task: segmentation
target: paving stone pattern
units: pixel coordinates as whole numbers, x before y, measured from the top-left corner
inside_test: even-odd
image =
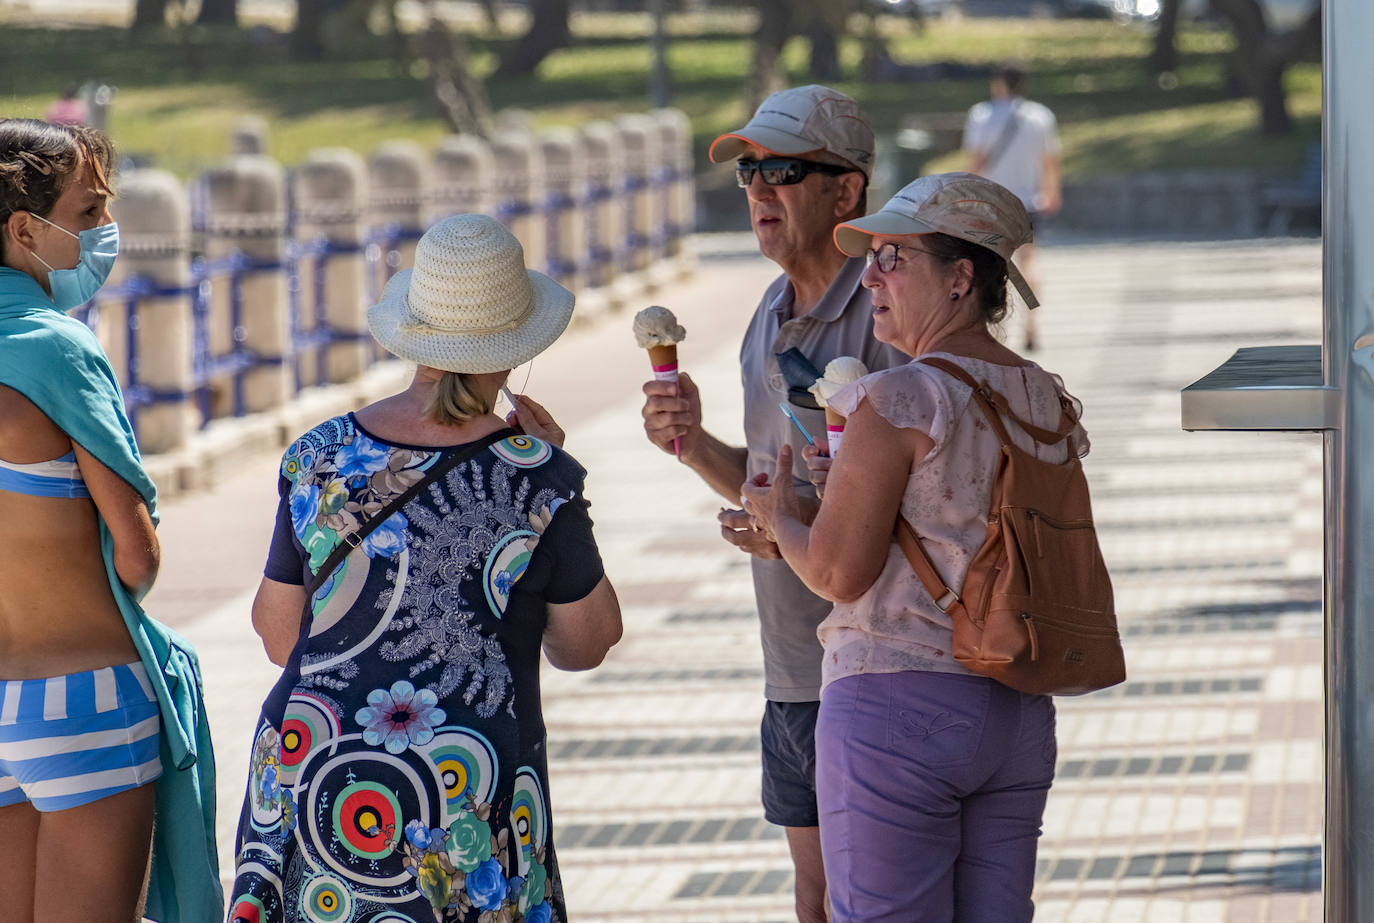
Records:
[[[1312,435],[1183,433],[1178,391],[1245,345],[1317,342],[1320,330],[1320,248],[1311,242],[1051,246],[1040,253],[1042,364],[1059,373],[1082,402],[1094,447],[1086,462],[1127,646],[1130,680],[1118,689],[1059,701],[1059,762],[1038,862],[1038,922],[1291,923],[1320,919],[1322,458],[1320,438]],[[589,470],[588,492],[606,565],[624,605],[625,637],[600,669],[583,675],[544,671],[554,825],[570,910],[575,923],[678,921],[770,923],[792,919],[791,874],[785,839],[760,817],[758,739],[762,681],[752,590],[746,559],[720,540],[714,518],[723,502],[642,437],[638,391],[627,387],[570,430],[569,448]],[[658,295],[688,326],[681,361],[702,388],[707,426],[727,440],[740,440],[737,347],[748,313],[775,270],[759,258],[722,260],[706,256],[695,279]],[[209,662],[234,666],[206,678],[221,767],[221,845],[232,836],[254,714],[272,675],[245,637],[246,596],[232,619],[206,617],[185,628]],[[628,317],[605,320],[605,354],[626,349]],[[737,299],[739,316],[705,337],[699,316],[720,316],[722,298]]]

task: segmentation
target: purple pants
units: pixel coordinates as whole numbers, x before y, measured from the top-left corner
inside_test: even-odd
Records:
[[[816,734],[820,834],[833,923],[896,921],[903,923],[1014,923],[1031,920],[1036,848],[1056,758],[1054,705],[1048,696],[1025,695],[984,677],[911,671],[845,677],[823,690]]]

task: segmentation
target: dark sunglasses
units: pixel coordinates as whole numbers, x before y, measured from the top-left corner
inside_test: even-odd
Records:
[[[748,188],[756,171],[760,176],[764,183],[771,186],[800,184],[809,174],[818,173],[833,176],[856,172],[855,168],[832,164],[821,163],[795,158],[775,157],[758,160],[737,160],[735,166],[737,183],[740,188]]]

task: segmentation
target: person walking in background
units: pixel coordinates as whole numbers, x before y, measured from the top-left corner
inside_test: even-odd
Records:
[[[574,295],[546,276],[525,268],[522,246],[490,216],[458,215],[435,224],[419,241],[413,270],[398,271],[367,318],[378,344],[419,366],[407,390],[323,423],[297,439],[282,457],[277,523],[252,618],[271,661],[286,668],[261,709],[238,832],[230,920],[254,923],[302,919],[387,919],[556,923],[567,919],[553,838],[540,690],[540,651],[561,670],[596,667],[621,636],[620,607],[602,566],[583,491],[584,469],[560,448],[563,433],[538,403],[516,397],[516,431],[492,412],[509,372],[555,342],[571,319]]]
[[[681,460],[735,507],[745,481],[760,475],[771,476],[780,446],[802,443],[778,404],[789,399],[789,382],[778,356],[796,350],[818,370],[838,356],[860,357],[870,369],[884,369],[907,360],[896,350],[874,341],[870,297],[859,284],[864,262],[841,255],[831,242],[835,225],[866,214],[867,185],[873,165],[874,135],[856,101],[828,87],[813,85],[779,91],[765,100],[745,127],[717,138],[709,150],[713,162],[735,161],[737,182],[745,193],[759,250],[783,270],[754,309],[740,352],[746,446],[726,445],[703,428],[699,388],[685,372],[678,383],[652,381],[645,383],[644,426],[649,440],[669,454],[679,439]],[[807,589],[780,557],[777,546],[752,529],[744,511],[731,508],[720,513],[723,536],[750,556],[764,658],[766,706],[762,722],[762,794],[765,819],[785,829],[796,873],[796,910],[801,923],[823,923],[827,917],[816,800],[814,734],[820,687],[822,652],[815,632],[831,605]],[[796,406],[792,408],[815,437],[825,434],[823,411]],[[793,477],[798,490],[816,502],[799,451]]]
[[[195,653],[185,641],[144,614],[139,602],[151,587],[160,564],[155,487],[144,470],[116,377],[93,331],[65,313],[95,297],[115,262],[120,236],[108,210],[114,150],[98,131],[25,119],[0,119],[0,523],[0,827],[0,889],[7,921],[128,921],[148,917],[157,921],[213,920],[224,912],[214,841],[214,767]]]
[[[45,116],[46,121],[54,124],[76,126],[85,125],[89,118],[89,109],[80,96],[80,87],[76,82],[66,84],[60,97],[50,105]]]
[[[847,416],[843,453],[828,468],[822,458],[812,463],[825,500],[813,519],[784,474],[794,467],[791,447],[780,448],[772,487],[744,486],[747,510],[810,589],[836,604],[818,630],[824,647],[822,698],[816,736],[821,840],[834,923],[1025,923],[1031,919],[1036,847],[1056,759],[1055,709],[1050,696],[1022,694],[955,661],[951,619],[929,593],[892,536],[899,515],[912,525],[950,589],[961,590],[970,564],[987,537],[992,491],[1003,448],[964,380],[920,361],[865,376],[832,396],[827,404]],[[1006,415],[1068,436],[1056,444],[1039,444],[1019,426],[1006,426],[1018,448],[1054,463],[1087,452],[1088,441],[1059,379],[1006,347],[992,333],[1006,315],[1009,279],[1031,306],[1036,300],[1010,255],[1031,240],[1031,221],[1016,195],[987,180],[964,172],[923,177],[902,189],[879,213],[837,227],[834,241],[848,256],[868,259],[862,283],[872,292],[876,336],[909,356],[941,359],[1005,397]]]
[[[1026,74],[1021,64],[1009,63],[997,68],[990,81],[991,99],[973,106],[967,116],[963,144],[969,171],[986,177],[1010,190],[1019,198],[1035,223],[1058,212],[1061,205],[1061,161],[1056,119],[1048,107],[1024,98]],[[1018,260],[1027,278],[1034,282],[1033,269],[1034,246],[1028,244],[1018,252]],[[1028,312],[1025,319],[1025,347],[1032,351],[1038,343],[1034,312]]]

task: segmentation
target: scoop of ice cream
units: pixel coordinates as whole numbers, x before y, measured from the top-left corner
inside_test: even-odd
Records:
[[[854,357],[842,356],[831,360],[826,366],[822,377],[818,378],[809,390],[823,408],[827,406],[829,399],[843,387],[867,375],[868,370],[862,361]]]
[[[669,309],[661,306],[650,306],[638,312],[634,317],[633,330],[638,346],[646,349],[652,347],[676,344],[685,338],[685,329],[679,325],[675,316]]]

